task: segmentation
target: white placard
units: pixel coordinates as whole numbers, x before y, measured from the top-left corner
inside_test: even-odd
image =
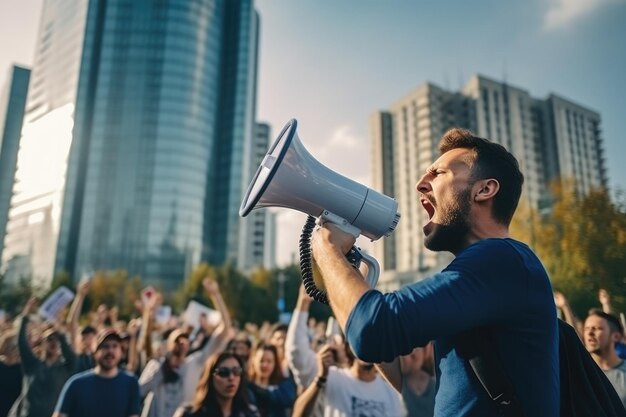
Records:
[[[62,286],[54,291],[44,302],[39,309],[39,315],[47,321],[56,321],[59,313],[74,299],[74,293],[66,287]]]
[[[164,325],[168,323],[172,315],[172,310],[170,306],[164,305],[166,306],[161,306],[156,310],[155,317],[156,322],[160,324]]]
[[[200,326],[200,318],[201,314],[205,314],[207,318],[209,324],[214,326],[218,325],[221,321],[221,314],[218,312],[193,300],[189,302],[189,303],[183,315],[184,321],[194,327],[194,330],[197,330]]]

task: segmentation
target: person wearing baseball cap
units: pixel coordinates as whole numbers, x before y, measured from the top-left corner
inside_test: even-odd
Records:
[[[69,379],[63,388],[52,417],[77,417],[81,416],[100,417],[131,417],[138,416],[140,411],[140,401],[138,381],[134,375],[122,370],[118,366],[122,357],[121,336],[115,330],[107,329],[98,332],[94,357],[96,364],[95,368],[78,374]]]

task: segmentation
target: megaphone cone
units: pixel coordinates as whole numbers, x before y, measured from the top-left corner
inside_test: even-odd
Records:
[[[400,216],[397,210],[398,205],[396,201],[365,186],[343,176],[328,168],[315,159],[304,147],[296,132],[297,121],[293,118],[284,128],[265,156],[245,194],[239,212],[240,216],[246,216],[251,210],[264,207],[283,207],[297,210],[318,218],[325,210],[340,217],[359,230],[360,234],[374,240],[392,233],[396,226]]]

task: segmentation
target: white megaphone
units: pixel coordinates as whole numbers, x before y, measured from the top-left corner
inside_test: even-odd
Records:
[[[399,220],[398,203],[393,199],[345,177],[329,169],[314,158],[302,144],[296,132],[297,121],[293,118],[285,126],[266,154],[246,192],[239,211],[240,216],[244,217],[254,209],[268,207],[283,207],[296,210],[317,218],[321,221],[333,223],[356,238],[361,234],[375,241],[383,236],[389,236],[394,230]],[[367,280],[372,288],[376,285],[380,269],[375,259],[367,254],[360,254],[368,265],[368,273]]]

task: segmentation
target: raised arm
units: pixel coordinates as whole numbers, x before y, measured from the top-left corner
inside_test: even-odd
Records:
[[[156,359],[151,359],[147,364],[144,369],[140,376],[138,381],[140,394],[141,397],[145,397],[150,391],[155,391],[158,386],[162,384],[164,380],[163,367],[162,363]]]
[[[205,343],[202,349],[186,357],[186,362],[191,366],[196,366],[201,367],[208,357],[214,353],[225,349],[229,340],[234,336],[230,314],[224,301],[218,286],[217,282],[209,278],[205,278],[202,283],[203,287],[207,292],[213,304],[221,314],[221,320],[215,329],[211,328],[207,320],[201,320],[201,324],[204,328],[205,333],[211,335],[209,341]]]
[[[610,296],[609,292],[606,290],[601,288],[599,291],[598,295],[599,301],[602,307],[603,312],[609,314],[614,314]]]
[[[315,409],[316,402],[320,393],[324,388],[326,384],[326,379],[328,376],[330,366],[334,363],[333,352],[335,347],[328,345],[324,345],[319,351],[316,356],[318,372],[314,382],[310,384],[296,400],[293,408],[292,417],[311,417]]]
[[[62,353],[65,360],[65,364],[64,365],[68,370],[73,371],[76,369],[77,356],[74,350],[67,340],[67,336],[64,332],[59,332],[59,340]]]
[[[138,354],[145,353],[146,361],[152,358],[153,354],[152,349],[152,343],[153,319],[154,313],[160,304],[162,299],[160,293],[155,293],[142,308],[142,317],[140,330],[138,338],[138,344],[137,348]]]
[[[228,328],[232,327],[232,322],[230,314],[222,296],[221,292],[218,285],[217,281],[214,280],[207,277],[202,282],[203,287],[207,293],[213,304],[222,316],[222,323],[224,327]]]
[[[139,366],[139,353],[137,348],[138,342],[138,336],[140,331],[141,325],[141,320],[137,319],[132,319],[129,323],[127,327],[127,331],[130,337],[129,341],[128,362],[126,367],[127,371],[132,373],[136,373]]]
[[[35,369],[37,364],[40,360],[33,353],[28,340],[28,334],[29,314],[35,309],[37,301],[35,297],[31,297],[25,305],[21,313],[18,337],[18,347],[20,354],[22,366],[26,374],[32,373]]]
[[[312,348],[308,337],[307,324],[310,305],[312,301],[306,293],[304,286],[301,286],[299,292],[297,303],[290,321],[285,341],[285,355],[289,366],[296,382],[300,387],[305,388],[312,382],[317,372],[317,361],[315,352]]]
[[[70,341],[76,352],[79,350],[77,339],[77,333],[79,326],[78,322],[85,298],[89,291],[90,285],[89,280],[85,279],[82,279],[77,286],[77,291],[69,311],[66,321]]]
[[[565,295],[558,291],[554,291],[554,299],[556,307],[561,310],[563,316],[563,320],[567,323],[571,325],[576,331],[580,339],[582,339],[582,324],[580,320],[576,317]]]

